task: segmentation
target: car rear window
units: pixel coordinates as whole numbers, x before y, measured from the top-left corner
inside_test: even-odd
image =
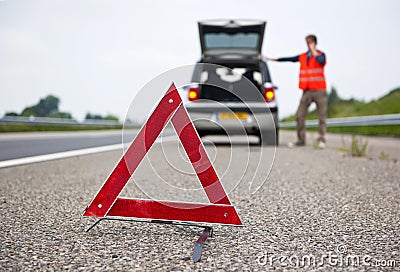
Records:
[[[209,33],[204,35],[205,45],[207,49],[225,49],[229,48],[234,49],[234,48],[241,49],[256,49],[258,45],[259,41],[259,34],[255,33],[237,33],[233,34],[221,33]]]
[[[260,101],[260,93],[262,90],[262,76],[259,70],[254,67],[232,67],[232,69],[221,67],[217,67],[219,68],[203,70],[200,75],[199,98],[222,102],[238,102],[243,101],[247,102],[256,101]]]

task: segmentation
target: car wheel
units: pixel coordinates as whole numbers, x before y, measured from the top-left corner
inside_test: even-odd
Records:
[[[206,133],[204,131],[198,130],[197,131],[197,132],[200,138],[204,137],[205,135],[206,137]]]
[[[259,143],[260,146],[277,146],[279,143],[279,129],[277,129],[273,131],[269,130],[265,131],[260,131],[257,136],[258,136],[260,140]]]

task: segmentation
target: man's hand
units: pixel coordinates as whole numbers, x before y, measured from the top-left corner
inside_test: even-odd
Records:
[[[314,56],[318,56],[319,54],[316,48],[316,44],[313,42],[308,44],[309,48],[309,49],[313,55]]]
[[[315,49],[316,50],[311,50],[312,53],[314,57],[318,56],[319,54],[319,52]]]
[[[268,61],[277,61],[277,59],[275,58],[271,58],[266,56],[262,56],[262,59]]]

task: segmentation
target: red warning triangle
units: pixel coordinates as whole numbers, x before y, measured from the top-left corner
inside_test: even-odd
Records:
[[[225,191],[188,114],[183,104],[180,96],[173,82],[169,89],[148,119],[97,194],[84,212],[83,216],[89,216],[101,218],[113,217],[143,219],[204,223],[211,223],[233,225],[243,225],[234,207],[231,203]],[[210,203],[206,204],[201,204],[182,202],[172,202],[152,200],[119,198],[119,195],[147,153],[170,119],[184,148]]]

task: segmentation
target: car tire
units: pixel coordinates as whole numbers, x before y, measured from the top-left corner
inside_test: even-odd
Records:
[[[258,136],[260,140],[259,143],[260,146],[278,146],[279,142],[279,130],[277,127],[277,129],[273,131],[269,130],[264,131],[260,131],[257,136]]]
[[[200,138],[205,137],[203,136],[207,136],[206,135],[205,131],[197,130],[197,132]]]

